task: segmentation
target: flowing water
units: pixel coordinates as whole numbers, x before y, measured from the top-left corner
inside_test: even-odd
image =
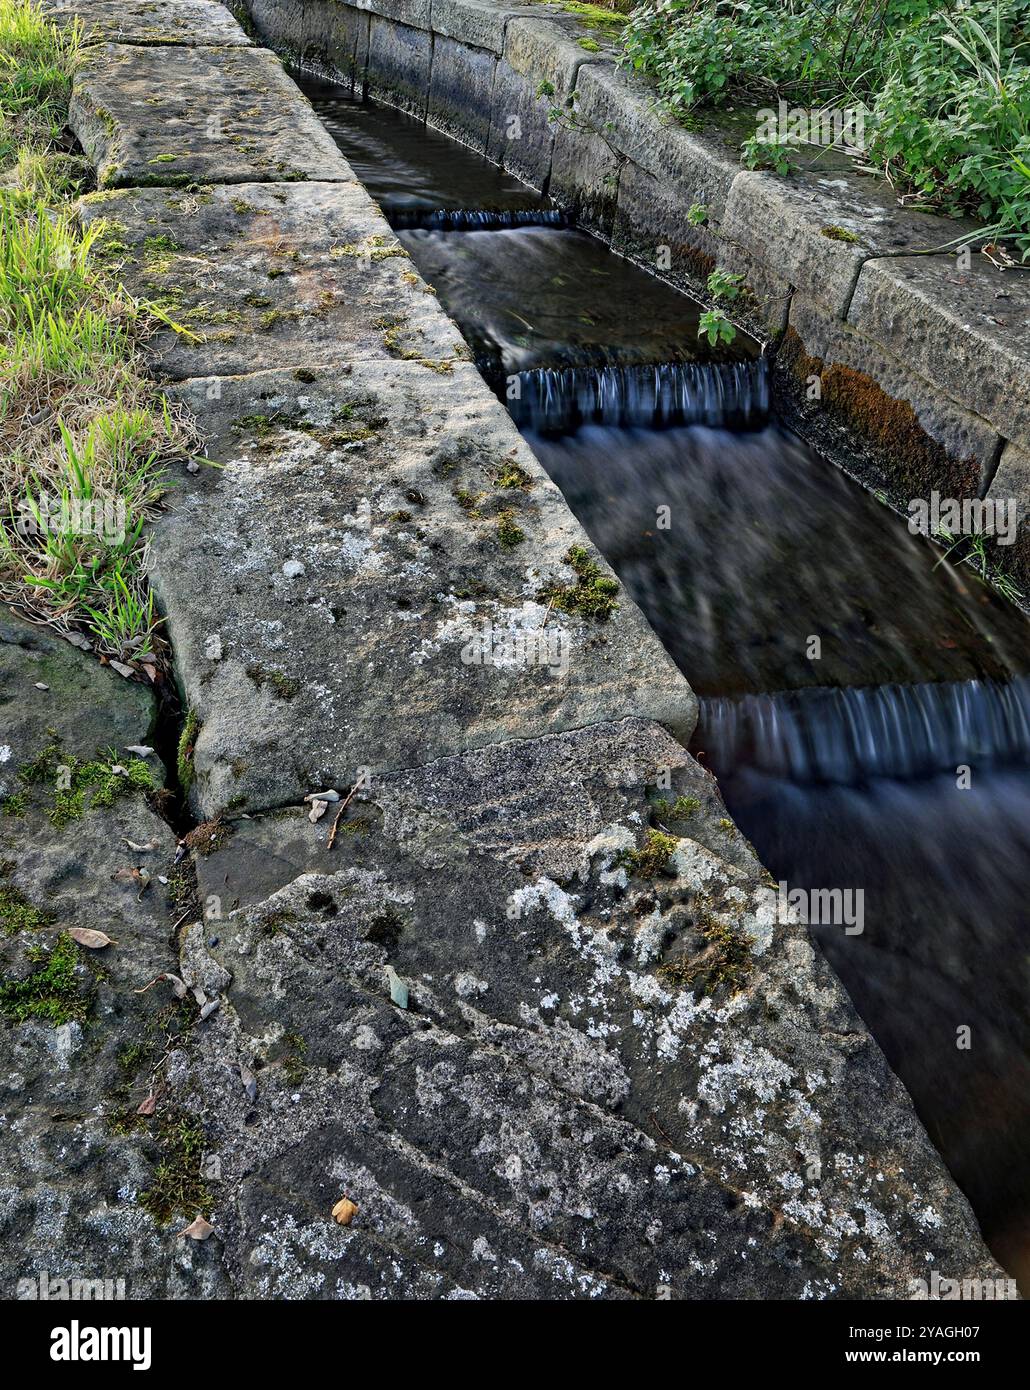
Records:
[[[571,227],[545,200],[466,149],[397,112],[351,101],[335,88],[305,82],[321,116],[463,331],[525,437],[703,700],[693,751],[717,773],[729,809],[775,877],[794,888],[863,890],[864,931],[810,923],[810,929],[911,1094],[929,1133],[971,1201],[994,1253],[1030,1287],[1030,946],[1026,932],[1030,822],[1030,632],[1025,620],[777,422],[770,407],[766,364],[745,338],[715,355],[697,340],[698,306]]]

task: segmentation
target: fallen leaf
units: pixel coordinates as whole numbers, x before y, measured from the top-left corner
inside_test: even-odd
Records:
[[[128,848],[134,852],[143,853],[148,853],[160,847],[160,841],[156,839],[145,843],[138,843],[125,838],[124,842]]]
[[[136,1114],[144,1116],[149,1116],[154,1113],[156,1106],[157,1098],[155,1094],[151,1093],[141,1103],[138,1108]]]
[[[327,789],[327,790],[309,794],[304,797],[304,802],[311,802],[320,801],[327,802],[335,802],[339,800],[340,796],[339,792],[333,789]]]
[[[50,688],[49,685],[43,682],[36,682],[35,687],[36,689],[44,692],[49,691]]]
[[[349,1226],[359,1209],[351,1199],[344,1197],[332,1207],[332,1216],[337,1223],[344,1226]]]
[[[185,998],[187,993],[187,987],[180,977],[170,972],[166,972],[157,978],[166,980],[171,984],[175,997],[179,999]]]
[[[133,677],[136,673],[133,667],[119,661],[111,659],[109,663],[109,666],[125,678]]]
[[[178,1232],[176,1238],[187,1236],[196,1241],[204,1241],[214,1232],[214,1228],[203,1216],[199,1215],[189,1225]]]
[[[101,931],[87,928],[73,927],[68,929],[67,933],[77,944],[92,949],[101,949],[113,944],[117,944],[114,940]]]
[[[325,814],[328,806],[328,802],[316,799],[312,801],[308,816],[309,821],[314,824]]]
[[[146,757],[154,752],[153,747],[146,745],[127,745],[124,750],[141,757]]]
[[[220,1006],[220,1000],[216,998],[208,1001],[200,1010],[199,1019],[203,1021],[213,1014]]]

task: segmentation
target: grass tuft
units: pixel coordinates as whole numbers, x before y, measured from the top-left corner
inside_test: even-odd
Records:
[[[87,192],[93,179],[87,160],[68,152],[67,106],[82,39],[81,26],[59,27],[47,19],[36,0],[0,0],[0,597],[64,632],[84,632],[101,651],[128,663],[159,648],[159,623],[146,580],[146,523],[168,486],[169,469],[189,458],[197,443],[183,413],[170,405],[145,372],[139,348],[159,316],[157,308],[134,300],[116,278],[111,229],[98,221],[82,229],[71,200]]]

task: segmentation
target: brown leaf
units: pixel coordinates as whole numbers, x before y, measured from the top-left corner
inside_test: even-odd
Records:
[[[92,950],[100,949],[117,943],[103,932],[89,928],[73,927],[68,929],[67,934],[78,944]]]
[[[203,1216],[199,1215],[189,1225],[177,1233],[177,1238],[187,1236],[196,1241],[204,1241],[214,1232],[214,1228]]]
[[[349,1226],[359,1209],[357,1205],[348,1197],[344,1197],[332,1207],[332,1216],[337,1223],[344,1226]]]
[[[153,1114],[156,1108],[157,1098],[155,1094],[151,1093],[142,1101],[138,1108],[136,1114],[144,1116],[149,1116]]]

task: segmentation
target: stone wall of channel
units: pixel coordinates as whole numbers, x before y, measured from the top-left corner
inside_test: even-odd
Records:
[[[376,1298],[913,1297],[929,1269],[951,1278],[999,1278],[969,1211],[868,1031],[725,811],[714,779],[684,751],[697,702],[469,361],[460,336],[281,66],[210,0],[77,0],[90,42],[76,81],[71,121],[102,185],[80,205],[132,294],[162,301],[185,332],[164,328],[147,342],[152,371],[195,416],[212,464],[180,479],[152,537],[152,565],[187,711],[178,764],[196,824],[178,842],[137,793],[59,828],[38,792],[1,825],[5,901],[20,908],[4,948],[31,971],[35,910],[109,934],[100,971],[75,963],[75,1013],[57,1028],[32,1018],[1,1029],[2,1291],[117,1270],[133,1297]],[[44,736],[86,758],[101,738],[139,748],[148,736],[149,701],[78,651],[13,623],[0,627],[6,701],[0,797],[11,795]],[[338,9],[333,44],[391,92],[435,42],[388,16],[303,4],[288,7],[299,38]],[[513,72],[531,60],[483,5],[480,50]],[[542,162],[552,136],[529,103],[525,114]],[[123,871],[127,847],[145,858],[147,884]]]
[[[1030,282],[1023,271],[1001,271],[979,253],[962,269],[949,245],[973,226],[903,209],[886,183],[854,174],[850,161],[832,151],[819,155],[815,168],[784,178],[740,168],[740,128],[684,129],[662,116],[651,88],[619,66],[613,45],[559,4],[510,4],[500,0],[236,0],[260,39],[302,64],[421,117],[541,189],[615,249],[675,284],[704,297],[707,274],[717,267],[743,275],[750,294],[737,315],[774,346],[783,413],[826,454],[904,511],[914,497],[1015,499],[1022,521],[1015,546],[994,548],[998,561],[1030,595]],[[703,207],[702,226],[689,214]]]

